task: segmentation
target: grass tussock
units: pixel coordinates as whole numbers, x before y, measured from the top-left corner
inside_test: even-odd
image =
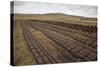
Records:
[[[14,35],[14,39],[15,37],[14,42],[14,64],[17,65],[24,65],[31,64],[29,65],[33,64],[36,64],[35,60],[32,54],[32,53],[27,45],[26,40],[25,42],[24,38],[21,27],[21,22],[15,22]]]

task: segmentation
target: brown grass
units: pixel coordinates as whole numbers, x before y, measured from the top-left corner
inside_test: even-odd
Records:
[[[31,20],[29,19],[33,20],[46,21],[57,21],[55,22],[59,21],[64,23],[61,25],[66,25],[64,24],[68,25],[66,23],[70,24],[71,22],[71,24],[77,24],[81,26],[79,27],[83,27],[80,25],[89,26],[87,25],[92,26],[96,26],[96,23],[97,21],[95,17],[92,21],[92,18],[85,18],[87,19],[83,18],[82,20],[82,17],[69,16],[61,15],[15,15],[14,18],[15,21],[16,19],[14,29],[14,64],[17,65],[25,65],[29,64],[27,65],[31,64],[29,65],[33,64],[37,64],[33,55],[32,54],[31,50],[30,49],[27,45],[27,43],[25,39],[24,40],[23,32],[21,28],[21,20],[25,20],[27,22],[26,20]],[[69,62],[74,60],[72,59],[76,59],[72,57],[70,53],[61,47],[59,47],[59,45],[55,42],[49,38],[47,37],[41,32],[32,28],[30,28],[31,31],[38,41],[42,44],[43,44],[43,46],[47,48],[50,53],[55,57],[60,59],[65,62]],[[71,42],[73,42],[75,41],[71,38],[66,36],[67,38],[71,40]],[[81,33],[83,33],[83,31],[77,30],[77,29],[75,30]],[[91,35],[95,36],[93,35],[96,35],[96,32],[93,33]],[[77,26],[75,25],[75,27],[74,27],[70,30],[74,30],[74,28]],[[85,32],[84,33],[88,34],[89,33]],[[50,24],[54,24],[53,22]],[[61,35],[63,34],[59,34],[59,36]],[[59,23],[54,23],[57,24]],[[69,27],[70,28],[73,26]],[[84,29],[86,28],[81,28]],[[92,28],[91,30],[93,30]]]
[[[26,41],[24,39],[21,27],[20,23],[22,23],[20,21],[16,22],[18,21],[15,22],[14,33],[14,65],[23,65],[32,64],[36,64],[35,60],[28,46],[27,45]]]
[[[41,32],[32,28],[31,29],[30,27],[31,31],[35,37],[41,44],[42,46],[48,49],[47,51],[54,57],[61,60],[63,62],[70,62],[74,61],[74,59],[67,50],[66,50],[61,47],[55,42],[46,36]]]
[[[96,25],[97,19],[98,18],[88,18],[76,16],[67,15],[61,14],[60,13],[56,14],[55,13],[53,14],[42,14],[44,15],[40,14],[25,14],[27,15],[23,14],[22,15],[20,14],[16,15],[15,14],[14,19],[26,20],[33,19],[31,20],[36,20],[49,21],[59,21],[65,23],[79,24],[82,25],[92,25],[90,26]]]

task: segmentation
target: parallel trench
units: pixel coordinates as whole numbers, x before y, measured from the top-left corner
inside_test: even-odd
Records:
[[[33,59],[31,63],[29,61],[29,64],[44,64],[59,63],[73,62],[84,61],[90,61],[94,60],[93,61],[97,60],[96,51],[97,48],[96,47],[97,44],[95,39],[94,38],[96,37],[91,38],[90,40],[86,38],[84,38],[84,33],[81,37],[83,37],[84,40],[81,40],[81,38],[77,39],[78,38],[74,39],[75,37],[80,37],[75,31],[75,35],[76,35],[74,38],[74,35],[69,37],[68,33],[66,36],[67,30],[66,33],[63,33],[61,29],[56,29],[56,27],[53,27],[53,26],[49,24],[46,27],[46,23],[42,24],[44,22],[37,23],[39,22],[30,22],[24,21],[26,22],[21,22],[22,24],[23,31],[22,31],[25,38],[24,39],[27,43],[27,45],[29,49],[32,53],[31,56],[33,56],[34,62]],[[20,65],[21,64],[17,62],[17,63],[14,64]],[[22,63],[24,64],[27,62]],[[25,60],[27,60],[26,58]],[[15,60],[16,62],[16,59]]]

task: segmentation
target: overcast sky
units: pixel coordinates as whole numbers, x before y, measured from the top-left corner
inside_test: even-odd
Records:
[[[16,14],[20,13],[21,14],[38,14],[53,13],[63,13],[71,15],[83,16],[88,17],[97,17],[97,7],[95,6],[79,5],[65,4],[61,4],[49,3],[35,2],[31,2],[19,1],[15,1],[14,4],[14,13]]]

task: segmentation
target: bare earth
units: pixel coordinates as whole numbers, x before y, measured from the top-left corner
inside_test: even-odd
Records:
[[[82,61],[80,62],[87,61],[96,61],[97,59],[97,28],[96,23],[97,25],[97,19],[95,18],[88,18],[83,17],[75,16],[66,15],[58,13],[52,14],[53,13],[49,14],[39,15],[40,14],[34,15],[36,14],[31,15],[27,14],[28,15],[23,15],[17,14],[19,15],[14,15],[14,51],[14,65],[23,65],[40,64],[47,64],[62,63],[77,62]]]

